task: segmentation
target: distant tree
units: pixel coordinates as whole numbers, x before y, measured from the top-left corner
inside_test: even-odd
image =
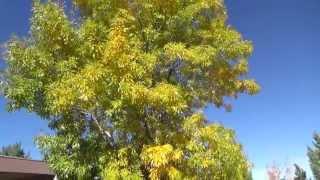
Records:
[[[310,166],[314,176],[316,180],[320,180],[320,135],[317,133],[315,133],[313,137],[314,141],[313,142],[313,147],[308,147],[308,154]]]
[[[294,180],[295,176],[295,169],[294,165],[291,164],[289,165],[285,168],[284,174],[285,172],[283,179],[286,180]]]
[[[16,143],[11,145],[5,146],[3,146],[0,151],[0,155],[16,157],[26,158],[30,158],[30,155],[26,153],[25,152],[22,147],[21,143]]]
[[[268,180],[280,180],[280,178],[281,170],[275,165],[273,165],[273,166],[267,169]]]
[[[306,171],[299,166],[300,165],[294,164],[295,170],[295,175],[294,180],[305,180],[307,179],[306,172]]]

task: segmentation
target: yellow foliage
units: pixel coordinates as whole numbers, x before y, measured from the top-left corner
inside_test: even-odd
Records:
[[[155,180],[161,179],[161,177],[167,177],[171,179],[176,179],[174,178],[179,177],[181,172],[174,167],[174,164],[178,164],[181,159],[184,153],[180,150],[174,150],[174,148],[169,144],[165,144],[167,145],[157,146],[148,146],[144,147],[141,157],[144,162],[146,165],[150,165],[150,179]]]
[[[247,175],[248,166],[240,144],[236,141],[234,132],[215,124],[209,124],[202,111],[208,104],[231,109],[230,105],[225,102],[225,98],[236,97],[241,93],[254,94],[261,89],[255,81],[247,78],[248,68],[248,60],[253,50],[252,42],[243,39],[240,33],[227,24],[227,16],[223,0],[72,0],[80,15],[72,16],[53,1],[34,0],[29,37],[22,39],[14,38],[7,43],[7,68],[4,76],[3,91],[8,100],[9,110],[25,108],[47,120],[55,135],[51,137],[43,137],[40,146],[54,171],[66,179],[91,179],[96,176],[107,179],[186,179],[241,180]]]

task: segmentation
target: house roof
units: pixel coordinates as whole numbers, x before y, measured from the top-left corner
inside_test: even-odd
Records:
[[[45,175],[54,175],[49,169],[47,165],[44,161],[32,160],[14,157],[2,156],[0,156],[0,174],[3,173],[15,173],[26,174]]]

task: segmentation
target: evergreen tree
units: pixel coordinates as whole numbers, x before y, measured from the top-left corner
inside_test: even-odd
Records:
[[[15,157],[28,158],[30,157],[29,154],[26,154],[22,147],[21,143],[16,143],[11,145],[5,146],[3,146],[0,151],[0,155],[7,156]]]
[[[320,135],[317,133],[315,133],[313,137],[314,141],[313,142],[313,147],[308,147],[308,154],[310,166],[314,176],[316,180],[320,180]]]
[[[295,176],[294,180],[306,180],[307,178],[305,170],[301,168],[301,167],[296,164],[294,164],[295,170]]]
[[[247,59],[253,51],[251,42],[244,40],[238,32],[227,23],[226,9],[223,0],[73,0],[73,13],[51,1],[34,0],[31,22],[30,35],[21,39],[14,37],[7,44],[7,65],[4,83],[4,94],[9,101],[8,108],[12,111],[25,108],[47,120],[56,134],[38,137],[37,142],[51,168],[62,178],[91,179],[96,176],[106,179],[224,179],[242,180],[246,178],[249,164],[245,157],[240,144],[236,141],[234,132],[217,124],[210,124],[201,111],[209,104],[229,109],[230,105],[223,102],[226,97],[236,98],[242,93],[253,95],[259,91],[259,86],[251,79],[247,79],[248,65]]]

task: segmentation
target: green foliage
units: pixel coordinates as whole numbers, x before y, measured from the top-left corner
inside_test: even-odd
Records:
[[[245,179],[246,180],[253,180],[253,178],[251,170],[249,170],[247,175]]]
[[[251,42],[244,40],[236,30],[226,24],[227,17],[225,8],[222,0],[74,0],[75,17],[68,17],[62,8],[51,1],[45,2],[34,0],[32,13],[30,35],[26,39],[12,38],[7,45],[7,65],[3,92],[9,101],[8,108],[13,111],[23,107],[49,121],[49,126],[55,131],[55,135],[38,137],[37,142],[51,168],[62,178],[91,179],[97,175],[105,179],[210,179],[225,180],[234,179],[241,180],[246,178],[248,170],[248,163],[242,151],[241,145],[236,142],[234,132],[216,124],[209,124],[201,110],[210,103],[230,110],[230,105],[223,100],[227,97],[237,98],[241,93],[254,94],[260,90],[254,80],[247,79],[248,65],[247,59],[253,50]]]
[[[316,133],[315,133],[313,137],[314,141],[313,143],[313,147],[308,147],[308,154],[310,166],[314,176],[316,180],[320,179],[320,135]]]
[[[307,179],[306,172],[306,171],[296,164],[294,164],[295,170],[295,176],[294,180],[305,180]]]
[[[5,146],[4,145],[0,151],[0,155],[14,157],[28,158],[26,159],[30,158],[30,155],[26,153],[25,152],[22,147],[21,143],[16,143],[11,145]]]

